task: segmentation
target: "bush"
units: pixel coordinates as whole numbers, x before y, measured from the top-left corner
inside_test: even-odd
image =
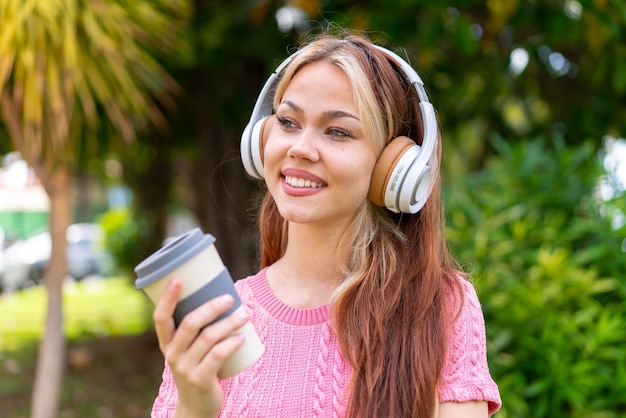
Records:
[[[141,258],[141,250],[137,244],[140,240],[142,225],[132,217],[132,213],[127,209],[118,209],[106,213],[100,217],[99,224],[103,227],[104,233],[104,245],[107,251],[112,256],[117,272],[135,280],[134,267]]]
[[[626,277],[626,255],[621,248],[626,236],[625,228],[611,228],[612,219],[600,215],[600,205],[592,196],[602,169],[593,147],[586,145],[568,149],[558,142],[548,146],[541,139],[510,145],[495,137],[493,143],[500,153],[487,164],[487,169],[463,179],[463,186],[447,191],[448,233],[453,251],[471,274],[483,304],[487,327],[490,368],[500,389],[504,405],[498,417],[626,417]]]

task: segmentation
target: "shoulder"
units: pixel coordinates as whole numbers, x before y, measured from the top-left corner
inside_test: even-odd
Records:
[[[238,279],[234,282],[235,287],[238,292],[247,291],[257,286],[257,285],[265,280],[265,269],[263,269],[256,273],[256,274],[245,277]]]
[[[466,402],[471,401],[488,401],[490,413],[498,409],[501,403],[497,386],[491,377],[487,361],[486,334],[484,316],[477,292],[473,284],[463,276],[457,276],[451,283],[447,292],[448,300],[446,315],[446,323],[448,324],[446,353],[439,388],[440,401]]]
[[[463,275],[456,274],[448,281],[448,285],[446,291],[447,304],[446,311],[446,317],[449,323],[453,323],[457,326],[459,320],[472,322],[476,321],[480,324],[484,324],[482,309],[476,289],[471,281]]]
[[[476,356],[484,356],[486,349],[486,338],[485,323],[481,305],[474,285],[463,276],[458,275],[451,279],[446,293],[447,301],[445,315],[445,322],[447,326],[447,354],[445,366],[450,366],[450,361],[458,361],[459,357]]]
[[[266,293],[265,287],[267,288],[266,284],[265,271],[267,269],[263,269],[255,274],[236,280],[234,284],[236,290],[243,304],[249,306],[253,305],[256,298],[257,297]]]

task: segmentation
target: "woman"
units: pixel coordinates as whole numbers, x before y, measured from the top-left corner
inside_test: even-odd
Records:
[[[259,273],[235,283],[248,315],[232,316],[201,329],[234,303],[230,297],[213,299],[187,316],[176,330],[172,318],[181,283],[174,279],[153,312],[156,330],[166,362],[161,389],[153,407],[153,417],[335,417],[488,417],[500,407],[500,396],[487,368],[483,316],[475,291],[461,273],[447,250],[439,188],[438,164],[441,152],[434,115],[418,76],[400,58],[359,36],[337,38],[326,34],[306,45],[278,68],[276,79],[264,87],[258,107],[269,98],[274,109],[245,131],[261,132],[255,143],[260,157],[247,162],[249,143],[241,146],[247,172],[266,181],[267,191],[259,216],[262,268]],[[221,380],[216,375],[225,358],[241,345],[242,337],[228,335],[251,319],[265,346],[265,353],[256,363],[231,379]],[[390,159],[388,151],[407,141],[409,151],[393,151]],[[418,161],[421,165],[414,173],[404,168]],[[409,192],[397,192],[409,182]],[[410,164],[405,164],[406,154],[412,155]]]

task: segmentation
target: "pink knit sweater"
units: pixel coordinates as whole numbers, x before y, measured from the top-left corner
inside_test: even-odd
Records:
[[[267,283],[264,269],[256,275],[235,283],[243,304],[248,307],[253,324],[266,348],[264,355],[254,364],[239,374],[222,382],[225,398],[221,416],[226,418],[243,417],[275,417],[279,418],[314,417],[344,417],[346,407],[346,392],[351,370],[340,354],[337,337],[331,329],[327,306],[311,309],[297,309],[287,306],[275,297]],[[484,400],[488,402],[490,415],[499,409],[501,403],[498,389],[490,375],[487,364],[484,319],[477,295],[472,285],[463,279],[465,299],[461,313],[455,323],[449,344],[438,389],[440,402],[452,401],[457,402]],[[152,418],[173,417],[177,398],[177,390],[171,373],[166,363],[160,388],[152,410]]]

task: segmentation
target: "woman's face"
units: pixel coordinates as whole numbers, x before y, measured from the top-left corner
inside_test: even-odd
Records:
[[[337,67],[326,62],[318,62],[304,66],[291,80],[276,110],[277,121],[273,126],[264,149],[264,166],[266,182],[282,216],[290,222],[326,225],[345,229],[351,221],[367,197],[371,176],[377,157],[377,152],[371,140],[366,136],[353,95],[353,90],[345,73]]]

